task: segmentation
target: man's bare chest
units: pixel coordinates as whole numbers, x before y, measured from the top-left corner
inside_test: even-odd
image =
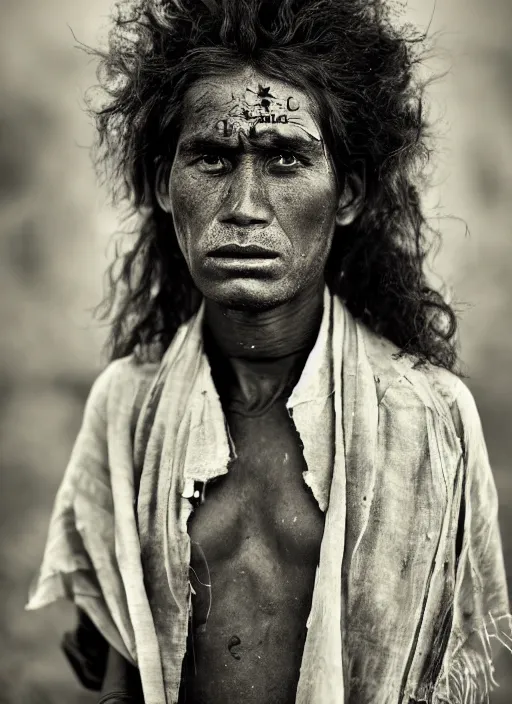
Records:
[[[222,702],[227,700],[225,683],[229,682],[229,691],[239,701],[255,702],[270,701],[286,703],[294,701],[322,536],[324,517],[302,476],[307,469],[299,436],[282,401],[260,417],[247,417],[228,412],[227,417],[237,456],[226,475],[206,487],[205,500],[192,516],[189,525],[191,544],[190,578],[193,591],[193,632],[189,645],[194,654],[194,664],[187,663],[187,702],[203,701]]]
[[[262,416],[250,417],[230,412],[227,418],[237,457],[231,465],[228,473],[206,487],[205,502],[195,510],[189,524],[189,531],[193,544],[197,544],[214,560],[231,559],[251,545],[267,546],[280,560],[303,564],[316,563],[323,530],[324,517],[303,478],[303,472],[307,471],[299,436],[283,402],[276,404]]]

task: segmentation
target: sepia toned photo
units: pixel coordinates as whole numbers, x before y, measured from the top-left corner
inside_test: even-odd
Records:
[[[512,616],[510,612],[512,497],[512,313],[512,179],[511,4],[506,0],[409,0],[46,0],[5,0],[0,10],[0,229],[3,257],[0,430],[2,482],[0,703],[11,704],[510,704],[512,700]]]

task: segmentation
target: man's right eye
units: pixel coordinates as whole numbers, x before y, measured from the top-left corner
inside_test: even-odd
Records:
[[[203,154],[196,162],[200,169],[202,171],[206,173],[223,173],[229,170],[231,165],[229,161],[223,157],[217,154]]]

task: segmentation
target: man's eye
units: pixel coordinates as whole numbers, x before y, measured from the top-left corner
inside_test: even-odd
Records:
[[[275,156],[271,161],[272,166],[282,170],[287,169],[291,169],[299,166],[303,163],[297,156],[292,153],[283,152]]]
[[[215,154],[204,154],[199,158],[197,162],[200,168],[203,172],[212,173],[219,173],[228,170],[230,165],[228,161],[224,158],[219,155]]]

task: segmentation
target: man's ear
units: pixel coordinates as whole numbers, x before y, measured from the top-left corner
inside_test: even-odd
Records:
[[[338,201],[338,207],[336,215],[336,222],[338,226],[346,226],[351,224],[359,215],[363,209],[365,197],[365,171],[363,162],[359,162],[351,172],[345,175],[345,180],[344,187]]]
[[[158,204],[164,212],[171,213],[171,200],[169,190],[169,169],[167,165],[160,163],[157,168],[156,175],[155,193]]]

